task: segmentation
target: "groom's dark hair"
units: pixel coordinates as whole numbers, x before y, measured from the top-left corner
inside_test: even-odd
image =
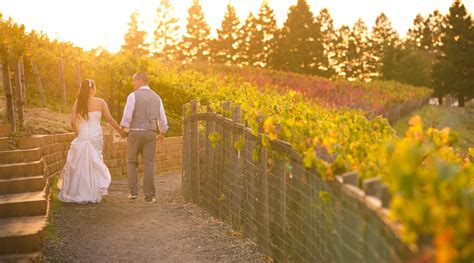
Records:
[[[142,72],[138,72],[134,74],[134,77],[141,80],[145,83],[148,83],[148,78],[146,73]]]

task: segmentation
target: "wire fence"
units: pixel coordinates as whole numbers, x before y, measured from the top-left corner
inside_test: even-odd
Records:
[[[270,143],[270,147],[265,148],[261,146],[261,134],[256,135],[247,127],[242,124],[240,106],[232,107],[229,102],[223,103],[224,113],[220,114],[211,111],[199,112],[197,101],[183,106],[184,131],[183,136],[183,194],[185,200],[199,205],[256,243],[262,252],[272,257],[275,261],[310,262],[405,262],[414,257],[413,249],[401,242],[396,230],[396,225],[387,220],[387,205],[390,198],[387,190],[377,178],[363,181],[365,191],[357,187],[358,183],[357,174],[352,173],[338,176],[332,181],[323,180],[315,170],[305,168],[301,158],[286,142],[277,140]]]

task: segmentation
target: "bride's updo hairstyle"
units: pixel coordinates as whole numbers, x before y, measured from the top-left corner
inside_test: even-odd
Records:
[[[91,89],[95,89],[95,85],[94,81],[89,79],[86,79],[81,82],[81,85],[77,94],[77,112],[85,119],[89,118],[88,117],[88,102],[90,91]]]

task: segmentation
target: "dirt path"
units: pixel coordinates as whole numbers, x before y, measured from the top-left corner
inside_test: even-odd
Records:
[[[127,262],[131,261],[148,262],[263,262],[265,257],[258,252],[254,243],[241,238],[230,230],[225,224],[214,219],[202,209],[192,204],[183,203],[181,192],[181,176],[175,173],[156,177],[155,181],[158,199],[158,204],[146,204],[142,198],[132,202],[127,199],[127,183],[125,178],[114,178],[108,194],[101,204],[78,205],[74,204],[63,204],[54,200],[50,225],[47,230],[44,251],[46,259],[55,262],[60,261],[73,262]],[[57,194],[57,189],[53,189],[53,195]]]

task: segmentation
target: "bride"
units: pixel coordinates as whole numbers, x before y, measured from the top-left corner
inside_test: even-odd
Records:
[[[94,96],[96,92],[96,87],[93,80],[86,79],[82,82],[75,102],[72,109],[71,125],[76,137],[72,142],[68,154],[67,159],[58,182],[58,187],[60,191],[58,195],[58,199],[63,202],[80,203],[97,203],[101,202],[102,196],[108,194],[107,190],[111,181],[111,176],[109,171],[103,160],[102,150],[103,146],[103,140],[102,129],[100,123],[102,114],[106,119],[120,134],[125,139],[126,133],[120,127],[110,114],[107,104],[103,99]],[[78,129],[77,120],[80,115],[84,120]]]

